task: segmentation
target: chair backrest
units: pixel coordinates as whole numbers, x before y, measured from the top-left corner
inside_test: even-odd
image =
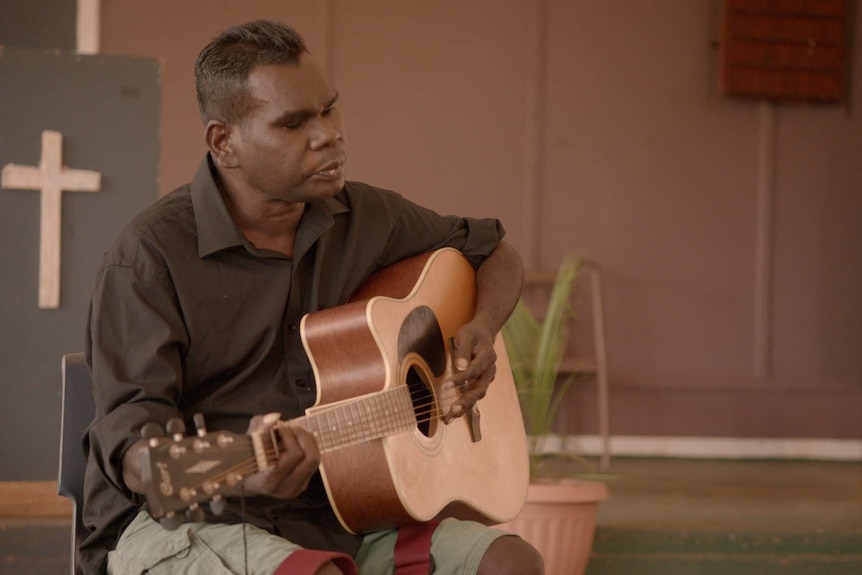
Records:
[[[82,445],[83,435],[96,414],[92,389],[90,372],[83,352],[62,356],[62,402],[58,493],[70,499],[73,503],[72,548],[72,574],[78,573],[78,541],[86,532],[81,516],[83,503],[84,478],[86,466]]]

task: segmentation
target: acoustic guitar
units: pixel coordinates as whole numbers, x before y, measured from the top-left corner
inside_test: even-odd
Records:
[[[513,519],[522,508],[529,480],[527,446],[520,408],[505,347],[500,336],[496,338],[497,376],[475,409],[445,426],[441,418],[462,392],[441,387],[453,372],[452,337],[475,315],[476,280],[473,268],[458,251],[446,248],[411,258],[377,272],[358,290],[347,304],[306,315],[301,321],[301,336],[317,382],[317,401],[303,416],[277,425],[302,426],[315,436],[321,453],[321,472],[330,502],[343,526],[354,533],[454,516],[494,525]],[[281,447],[277,432],[248,435],[208,431],[199,423],[197,436],[187,437],[169,425],[172,438],[149,437],[149,448],[142,452],[145,486],[152,516],[177,521],[183,511],[200,514],[199,503],[209,501],[216,510],[243,477],[269,467],[277,460]]]

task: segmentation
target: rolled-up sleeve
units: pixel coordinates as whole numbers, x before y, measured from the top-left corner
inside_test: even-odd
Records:
[[[97,276],[91,304],[87,342],[87,355],[91,366],[96,407],[96,417],[88,432],[91,463],[95,463],[103,476],[117,489],[131,495],[122,480],[122,459],[128,448],[140,438],[140,429],[146,422],[162,423],[181,414],[177,406],[182,388],[181,350],[186,347],[188,338],[170,281],[166,274],[131,265],[111,264],[105,266]]]
[[[390,206],[393,224],[387,243],[383,265],[389,265],[420,252],[450,247],[460,250],[476,270],[491,253],[506,234],[500,221],[492,218],[473,218],[448,215],[442,216],[432,210],[420,206],[395,193],[390,198]]]

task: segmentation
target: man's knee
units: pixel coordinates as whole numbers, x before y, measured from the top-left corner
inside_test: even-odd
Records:
[[[477,575],[543,575],[544,570],[542,557],[537,550],[521,538],[514,536],[505,536],[497,539],[491,544],[483,557]]]

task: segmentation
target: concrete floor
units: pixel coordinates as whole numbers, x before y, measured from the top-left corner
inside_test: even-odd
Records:
[[[736,530],[793,533],[832,532],[862,535],[862,462],[853,464],[817,462],[636,459],[613,459],[607,482],[612,497],[599,509],[599,524],[603,527],[621,527],[640,530],[659,529],[686,529],[730,531]]]
[[[606,480],[612,498],[600,505],[597,530],[587,575],[641,574],[773,574],[862,575],[862,463],[641,459],[616,459]]]

